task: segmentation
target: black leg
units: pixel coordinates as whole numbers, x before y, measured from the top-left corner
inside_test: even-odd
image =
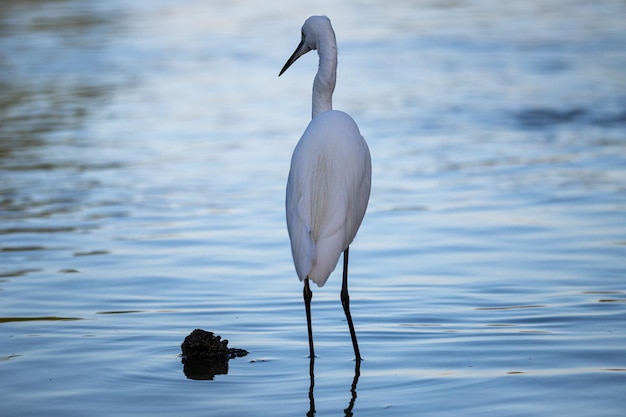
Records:
[[[303,295],[305,304],[305,308],[307,320],[308,333],[310,354],[311,362],[314,358],[314,351],[312,330],[311,315],[311,306],[312,292],[309,285],[309,280],[308,278],[304,280],[304,286]]]
[[[349,304],[348,283],[348,254],[349,248],[346,248],[343,255],[344,260],[343,265],[343,280],[341,294],[341,300],[344,311],[348,324],[351,336],[353,346],[357,362],[361,362],[361,358],[357,340],[350,312]]]

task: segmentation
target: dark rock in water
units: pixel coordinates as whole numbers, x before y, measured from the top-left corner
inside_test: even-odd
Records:
[[[203,379],[201,380],[213,379],[215,375],[228,373],[228,360],[237,357],[242,357],[248,354],[246,350],[234,348],[228,348],[228,339],[221,340],[221,337],[211,332],[208,332],[201,329],[196,329],[186,337],[181,346],[182,352],[182,361],[184,365],[184,371],[186,376],[191,379]]]
[[[249,353],[242,349],[232,348],[228,348],[228,339],[221,340],[221,337],[211,332],[208,332],[201,329],[195,329],[191,334],[187,336],[181,346],[183,358],[226,359],[232,359],[232,358],[245,356]]]
[[[196,329],[185,338],[181,346],[182,352],[184,358],[205,358],[209,359],[213,358],[217,359],[228,358],[229,352],[227,345],[229,340],[221,340],[221,336],[215,336],[214,333],[205,331],[200,329]]]

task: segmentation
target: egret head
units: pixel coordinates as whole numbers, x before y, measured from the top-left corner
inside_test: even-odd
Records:
[[[302,36],[299,44],[294,52],[287,61],[281,70],[279,76],[283,74],[298,58],[310,51],[318,49],[320,38],[326,36],[332,35],[334,38],[334,32],[329,18],[325,16],[311,16],[304,23],[301,30]]]

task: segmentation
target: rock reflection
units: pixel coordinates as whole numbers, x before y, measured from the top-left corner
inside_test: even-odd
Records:
[[[183,358],[182,362],[183,364],[183,372],[188,379],[197,380],[213,380],[216,375],[226,375],[229,369],[228,364],[228,359],[220,360],[209,360],[198,358]]]
[[[196,329],[186,337],[181,346],[182,354],[183,371],[187,378],[197,380],[213,380],[215,375],[228,374],[228,361],[237,357],[242,357],[248,354],[247,350],[236,348],[228,348],[228,341],[213,333],[200,329]]]

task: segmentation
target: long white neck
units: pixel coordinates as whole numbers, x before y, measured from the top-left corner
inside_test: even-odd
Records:
[[[337,51],[335,35],[331,28],[330,33],[325,33],[318,41],[317,49],[319,57],[319,65],[317,73],[314,80],[312,98],[312,115],[313,119],[319,113],[332,110],[332,96],[336,82],[337,58]]]

